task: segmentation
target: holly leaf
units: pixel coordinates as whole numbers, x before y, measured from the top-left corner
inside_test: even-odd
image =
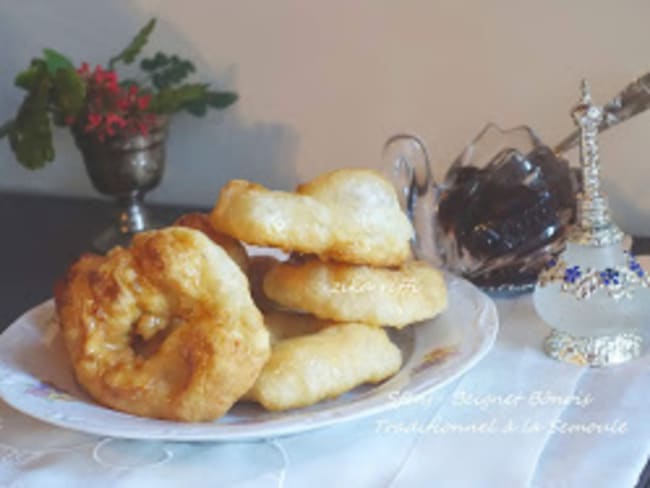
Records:
[[[117,55],[109,60],[108,66],[110,70],[114,70],[114,65],[118,62],[122,62],[127,65],[132,63],[134,61],[148,41],[149,36],[153,30],[156,24],[156,18],[152,18],[136,35],[125,49]]]
[[[52,82],[47,71],[42,71],[40,77],[31,79],[32,88],[20,107],[9,134],[10,143],[18,161],[27,168],[34,169],[43,167],[45,163],[54,160],[54,152],[49,115],[47,111],[49,94]]]
[[[75,68],[72,62],[66,57],[62,54],[52,49],[47,49],[47,48],[43,50],[45,63],[50,74],[54,75],[60,70],[74,70]]]

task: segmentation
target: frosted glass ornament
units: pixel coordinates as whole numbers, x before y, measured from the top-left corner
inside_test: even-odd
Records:
[[[650,296],[648,292],[649,278],[639,263],[623,246],[623,234],[610,217],[608,201],[601,187],[597,135],[603,116],[602,108],[593,105],[588,84],[582,81],[582,100],[571,113],[580,131],[580,158],[584,189],[578,196],[578,219],[570,234],[566,248],[540,275],[533,296],[534,306],[539,316],[554,329],[545,344],[545,351],[552,357],[564,361],[595,366],[603,366],[627,361],[640,355],[643,341],[641,330],[650,317]]]

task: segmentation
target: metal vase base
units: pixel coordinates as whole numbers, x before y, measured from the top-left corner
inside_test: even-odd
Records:
[[[122,197],[118,198],[118,205],[120,208],[119,216],[117,222],[113,224],[98,234],[92,241],[93,248],[101,253],[105,253],[117,245],[124,247],[129,246],[132,238],[136,233],[157,228],[163,227],[165,223],[153,217],[151,213],[143,204],[143,194],[138,192],[126,197]]]
[[[643,337],[635,332],[624,332],[616,334],[601,336],[575,336],[553,328],[551,333],[545,340],[544,349],[547,355],[557,360],[583,366],[600,367],[620,364],[637,358],[642,354]]]

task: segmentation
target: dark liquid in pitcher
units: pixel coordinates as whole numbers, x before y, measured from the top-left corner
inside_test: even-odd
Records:
[[[484,168],[454,165],[447,174],[439,199],[436,226],[436,239],[438,248],[450,268],[462,274],[480,286],[493,287],[533,283],[546,262],[561,249],[567,224],[574,219],[576,184],[567,161],[559,158],[547,146],[539,146],[524,156],[515,149],[503,149]]]

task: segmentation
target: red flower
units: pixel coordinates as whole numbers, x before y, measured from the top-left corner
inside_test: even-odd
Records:
[[[89,66],[87,62],[83,62],[79,68],[77,69],[77,73],[82,76],[88,75],[90,71]]]
[[[88,121],[88,122],[84,129],[85,132],[89,132],[95,130],[101,124],[102,120],[102,116],[101,114],[93,113],[89,113],[87,117]]]
[[[107,129],[109,128],[113,128],[114,125],[119,127],[120,129],[126,127],[127,123],[125,119],[118,115],[113,113],[110,113],[105,115],[105,121]]]
[[[119,94],[120,89],[117,80],[117,76],[114,71],[109,71],[104,73],[104,80],[103,78],[105,88],[112,94],[116,95]]]
[[[128,110],[128,109],[131,104],[127,98],[122,98],[118,99],[117,103],[119,110],[123,111],[123,112]]]
[[[101,65],[97,65],[93,76],[95,83],[100,84],[104,81],[105,73]]]
[[[143,111],[147,109],[149,105],[151,99],[151,95],[144,95],[137,100],[137,105],[138,109]]]
[[[106,73],[105,71],[104,81],[108,84],[116,84],[117,82],[117,76],[115,72],[113,71],[107,71]]]
[[[92,72],[87,63],[83,63],[77,70],[86,85],[86,92],[85,109],[77,119],[65,118],[65,124],[75,125],[87,133],[91,133],[102,143],[108,138],[120,135],[148,134],[157,121],[155,114],[147,112],[151,102],[151,95],[147,93],[142,94],[136,84],[132,84],[127,88],[120,86],[116,72],[107,70],[98,64]]]

